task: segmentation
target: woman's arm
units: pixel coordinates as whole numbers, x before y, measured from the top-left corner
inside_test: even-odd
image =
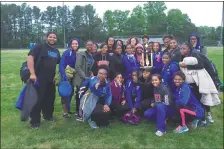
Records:
[[[61,77],[65,82],[66,78],[68,81],[68,79],[65,72],[66,65],[65,62],[65,58],[67,54],[67,51],[65,51],[62,56],[59,64],[59,72]]]
[[[184,85],[186,86],[183,86],[182,90],[181,90],[179,98],[176,98],[175,102],[177,106],[185,106],[188,102],[190,98],[190,95],[191,91],[189,87],[190,86]]]

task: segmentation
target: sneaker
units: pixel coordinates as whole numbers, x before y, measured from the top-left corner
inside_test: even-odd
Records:
[[[208,124],[206,120],[202,121],[200,121],[198,125],[201,127],[206,127]]]
[[[52,116],[51,118],[43,118],[43,120],[54,122],[55,122],[55,120]]]
[[[187,132],[189,130],[187,126],[181,126],[179,125],[174,131],[174,133],[180,133]]]
[[[64,116],[62,117],[67,118],[71,118],[71,115],[67,113],[62,115]]]
[[[95,129],[99,128],[95,122],[90,119],[88,121],[90,127],[94,129]]]
[[[37,124],[30,124],[30,127],[33,129],[39,129],[40,125],[40,123],[35,123]]]
[[[78,116],[80,114],[77,112],[75,112],[75,116]]]
[[[84,120],[82,117],[78,116],[77,116],[76,120],[79,121],[83,122]]]
[[[160,130],[156,130],[158,131],[154,134],[158,136],[162,136],[167,132],[161,132]]]
[[[207,119],[210,123],[214,123],[214,121],[211,115],[208,115]]]
[[[199,121],[200,120],[196,119],[192,121],[192,129],[196,129],[198,126]]]

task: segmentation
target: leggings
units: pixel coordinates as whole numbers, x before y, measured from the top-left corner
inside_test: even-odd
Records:
[[[181,118],[182,122],[182,126],[186,126],[185,117],[185,113],[189,114],[193,116],[196,116],[196,113],[193,111],[186,109],[181,108],[180,111]]]
[[[200,102],[200,100],[202,95],[200,94],[199,89],[199,87],[195,84],[197,83],[193,83],[189,85],[193,86],[192,87],[192,90],[195,95]],[[207,106],[202,104],[203,108],[205,111],[206,112],[210,112],[210,106]],[[204,121],[206,118],[206,114],[204,114],[204,118],[202,120]]]

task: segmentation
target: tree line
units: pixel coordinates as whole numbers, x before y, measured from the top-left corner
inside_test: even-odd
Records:
[[[203,39],[203,44],[208,45],[217,45],[217,41],[219,40],[221,30],[221,26],[217,27],[218,28],[205,26],[196,27],[187,14],[182,13],[179,9],[170,9],[166,15],[165,11],[167,8],[164,2],[147,2],[142,6],[138,5],[131,11],[124,10],[126,11],[118,10],[113,11],[109,10],[106,10],[102,19],[97,15],[94,7],[90,4],[83,6],[77,5],[73,7],[70,7],[66,5],[54,7],[48,6],[46,10],[42,11],[36,6],[31,7],[25,3],[20,5],[12,4],[1,4],[1,48],[27,48],[30,42],[38,43],[42,40],[46,32],[53,31],[57,33],[58,37],[58,46],[63,47],[64,43],[64,32],[63,28],[65,28],[65,34],[66,44],[71,38],[78,37],[82,42],[82,46],[86,40],[90,39],[99,42],[104,42],[108,36],[122,36],[145,35],[159,35],[172,34],[180,41],[186,41],[188,37],[191,33],[198,33]]]

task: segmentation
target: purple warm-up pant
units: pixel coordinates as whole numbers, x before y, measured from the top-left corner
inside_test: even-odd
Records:
[[[166,124],[165,119],[168,117],[172,116],[174,112],[174,108],[169,105],[165,105],[164,103],[158,103],[155,105],[156,106],[149,109],[144,112],[144,116],[146,119],[153,120],[157,122],[157,129],[161,131],[161,132],[165,132],[166,130]]]

